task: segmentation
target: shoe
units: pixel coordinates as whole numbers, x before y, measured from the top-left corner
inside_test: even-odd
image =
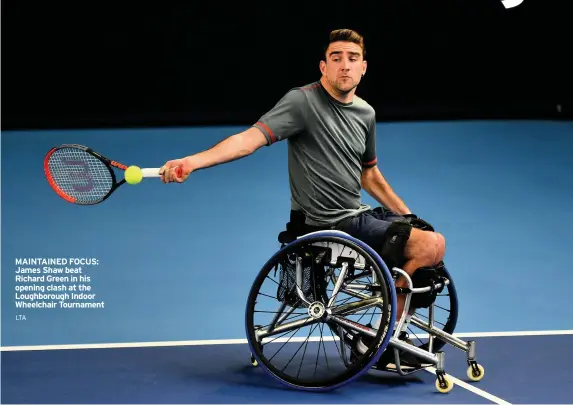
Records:
[[[373,338],[369,336],[363,335],[358,338],[355,346],[352,352],[350,361],[353,363],[359,355],[355,352],[362,354],[367,351],[373,340]],[[373,368],[383,370],[389,362],[393,361],[394,357],[393,350],[387,348],[382,354],[378,361],[374,364]],[[366,325],[370,328],[373,326],[369,323]]]

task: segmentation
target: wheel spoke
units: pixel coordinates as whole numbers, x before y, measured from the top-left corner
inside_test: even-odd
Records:
[[[374,356],[377,350],[384,350],[375,339],[387,339],[387,331],[390,317],[389,294],[395,293],[389,287],[392,283],[391,275],[380,267],[364,245],[338,235],[311,235],[284,246],[271,258],[260,272],[249,296],[247,319],[248,338],[256,358],[263,368],[287,384],[319,390],[350,381],[365,372],[364,366],[365,356]],[[370,347],[378,349],[368,350],[363,354],[357,351],[357,340],[368,335],[373,337],[367,345],[364,341],[359,348]],[[380,317],[382,330],[371,328],[371,322],[376,316]],[[360,362],[351,361],[355,354],[361,358]]]

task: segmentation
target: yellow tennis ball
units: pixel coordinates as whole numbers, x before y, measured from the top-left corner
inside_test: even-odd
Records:
[[[130,166],[125,170],[125,174],[124,175],[125,179],[128,184],[136,184],[140,183],[143,177],[143,174],[140,168],[136,166]]]

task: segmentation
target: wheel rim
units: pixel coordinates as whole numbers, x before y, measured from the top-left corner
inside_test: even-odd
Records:
[[[334,233],[323,232],[318,234],[306,236],[286,246],[274,255],[263,267],[252,286],[247,305],[246,318],[246,330],[251,351],[259,364],[275,378],[283,383],[300,389],[313,390],[327,390],[339,387],[357,378],[371,367],[381,355],[388,343],[392,331],[387,328],[395,323],[395,296],[390,273],[378,256],[372,253],[366,245],[349,237]],[[331,269],[327,267],[324,274],[329,282],[324,294],[317,293],[311,305],[305,304],[301,306],[281,304],[274,296],[261,288],[264,281],[272,275],[280,276],[280,268],[275,272],[276,264],[301,248],[319,242],[326,246],[330,243],[341,245],[358,253],[362,258],[366,258],[373,274],[382,281],[379,293],[385,305],[378,304],[373,307],[377,312],[386,328],[378,331],[377,339],[372,339],[365,354],[354,358],[355,364],[346,364],[343,357],[350,361],[351,345],[342,332],[350,332],[352,328],[341,327],[337,322],[324,323],[324,318],[315,320],[309,310],[318,318],[329,310],[358,306],[365,303],[364,296],[348,298],[348,288],[340,291],[329,307],[329,301],[332,296],[334,283],[340,274],[340,266],[330,273]],[[262,345],[258,343],[255,331],[255,324],[267,328],[275,324],[275,332],[290,322],[292,326],[298,317],[299,326],[306,328],[304,333],[296,333],[299,328],[288,331],[284,329],[274,336],[267,336]],[[356,314],[342,313],[338,319],[359,323],[364,327],[371,322],[370,316],[374,316],[376,312],[365,310]],[[261,314],[255,305],[264,300],[260,297],[275,300],[276,310],[265,312],[267,322],[256,322],[256,314]],[[336,365],[332,363],[333,357],[327,357],[329,349],[340,356]],[[274,281],[275,292],[279,292],[278,279]],[[325,362],[330,374],[318,375],[317,372],[325,373]],[[284,357],[282,363],[278,360],[280,350]],[[355,274],[364,275],[363,270],[356,269]],[[290,343],[295,343],[290,350],[284,348]],[[355,288],[359,283],[357,279],[351,282]],[[293,361],[296,355],[303,361]],[[280,324],[275,321],[286,316]],[[304,362],[305,354],[310,361]],[[324,339],[325,333],[330,339]],[[322,364],[318,365],[318,360],[322,360]],[[373,343],[379,342],[378,347]]]

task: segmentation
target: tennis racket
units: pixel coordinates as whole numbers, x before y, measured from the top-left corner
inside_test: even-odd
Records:
[[[128,167],[122,163],[112,160],[85,146],[74,144],[62,144],[49,150],[44,159],[44,171],[49,184],[59,197],[70,203],[81,205],[94,205],[104,201],[125,182],[125,177],[118,181],[115,170],[125,171]],[[142,173],[144,178],[160,177],[158,168],[142,168]],[[180,167],[175,167],[177,177],[182,177],[182,171]]]

